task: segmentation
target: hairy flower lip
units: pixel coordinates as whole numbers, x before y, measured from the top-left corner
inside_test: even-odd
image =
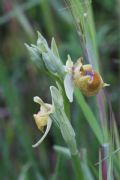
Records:
[[[94,73],[94,72],[89,71],[85,71],[85,75],[84,73],[83,76],[89,75],[87,76],[93,77]]]

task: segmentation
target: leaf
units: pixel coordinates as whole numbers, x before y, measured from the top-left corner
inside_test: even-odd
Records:
[[[99,142],[99,143],[103,144],[103,134],[100,126],[96,118],[91,110],[89,106],[86,102],[84,98],[79,89],[75,89],[74,93],[75,95],[76,100],[78,103],[80,107],[83,112],[83,113],[91,128]]]
[[[64,81],[64,85],[66,94],[70,102],[73,102],[73,94],[74,88],[72,78],[72,74],[66,74]]]

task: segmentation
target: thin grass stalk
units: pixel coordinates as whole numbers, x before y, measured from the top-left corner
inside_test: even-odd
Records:
[[[105,94],[103,90],[101,90],[96,97],[96,101],[98,106],[99,116],[101,124],[102,132],[103,130],[104,142],[106,143],[108,140],[109,139],[108,130],[107,116],[106,113],[106,99]]]
[[[108,175],[107,177],[108,171],[108,159],[104,159],[106,160],[102,161],[101,167],[102,171],[102,180],[107,180]],[[100,151],[101,151],[101,159],[103,159],[108,156],[109,152],[109,145],[107,144],[102,144]]]

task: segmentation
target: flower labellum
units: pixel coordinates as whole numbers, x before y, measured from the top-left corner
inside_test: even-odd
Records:
[[[35,144],[31,147],[36,147],[44,140],[48,133],[51,127],[52,123],[52,121],[50,117],[49,116],[52,112],[53,114],[53,106],[50,104],[45,103],[37,96],[35,97],[34,98],[34,102],[38,103],[39,105],[40,103],[40,111],[36,114],[33,115],[34,118],[37,126],[40,131],[44,132],[44,127],[47,126],[44,134],[40,140]]]
[[[91,65],[89,64],[83,65],[81,59],[82,58],[78,59],[77,63],[73,66],[73,81],[75,86],[79,88],[84,95],[88,96],[92,96],[97,94],[100,89],[106,86],[109,86],[109,84],[104,83],[100,74],[94,70],[93,69]]]

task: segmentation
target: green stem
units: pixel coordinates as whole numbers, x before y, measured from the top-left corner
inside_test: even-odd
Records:
[[[54,113],[50,115],[53,120],[58,126],[60,130],[64,140],[66,143],[69,149],[71,155],[71,159],[73,164],[76,177],[76,180],[84,180],[83,175],[83,171],[82,171],[79,152],[77,148],[77,145],[75,137],[75,133],[73,128],[64,110],[63,97],[61,93],[56,87],[53,86],[51,87],[50,88],[52,99],[53,105],[54,105],[56,109],[55,113]]]
[[[84,180],[83,174],[80,162],[80,157],[78,151],[76,154],[72,155],[71,154],[72,162],[73,164],[76,177],[76,180]]]

